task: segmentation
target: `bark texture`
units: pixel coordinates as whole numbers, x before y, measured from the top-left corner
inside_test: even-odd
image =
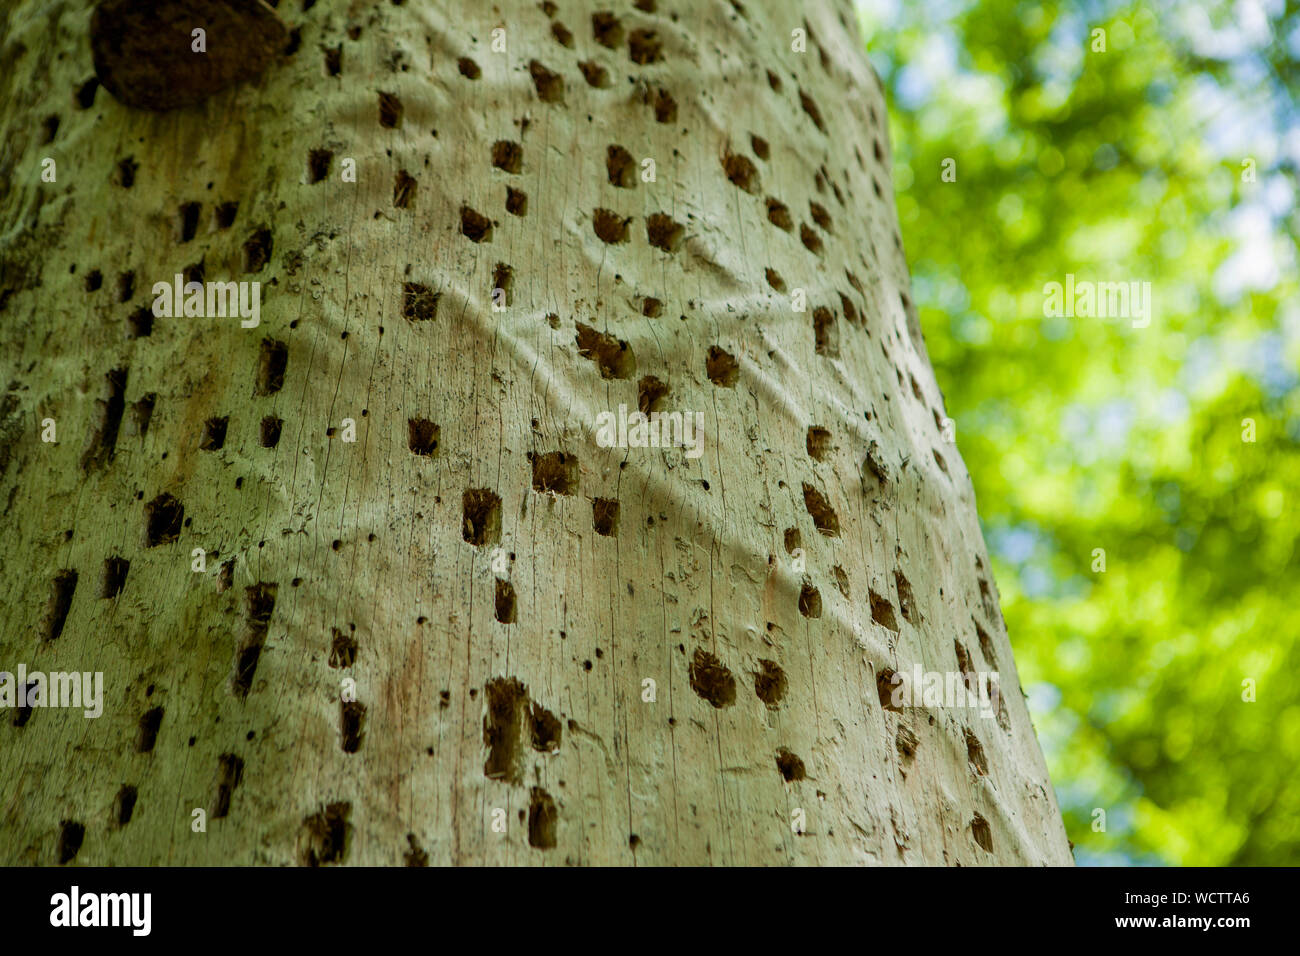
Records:
[[[1064,828],[1018,683],[963,462],[943,434],[944,410],[916,320],[892,197],[882,88],[866,62],[850,2],[627,0],[488,3],[283,0],[286,51],[260,74],[179,110],[129,108],[95,83],[87,0],[22,0],[0,15],[0,349],[6,369],[0,401],[0,670],[104,672],[104,712],[14,707],[0,725],[0,862],[42,864],[1069,864]],[[939,672],[999,671],[1004,695],[995,720],[954,707],[883,707],[889,675],[916,667]],[[192,281],[261,281],[261,326],[246,330],[235,317],[154,317],[152,285],[180,273]],[[618,408],[703,413],[702,450],[600,446],[597,417]],[[237,78],[240,35],[210,31],[206,45]],[[114,83],[166,88],[145,64],[116,64]]]

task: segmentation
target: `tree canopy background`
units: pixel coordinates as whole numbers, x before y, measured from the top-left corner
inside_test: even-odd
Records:
[[[1019,3],[1003,0],[859,0],[868,51],[890,98],[897,206],[927,343],[974,484],[1018,667],[1080,864],[1300,864],[1300,507],[1300,297],[1297,280],[1300,6],[1295,0]],[[1044,286],[1067,275],[1096,282],[1150,281],[1154,316],[1146,329],[1120,319],[1044,317]],[[941,179],[945,159],[955,159],[955,182]]]

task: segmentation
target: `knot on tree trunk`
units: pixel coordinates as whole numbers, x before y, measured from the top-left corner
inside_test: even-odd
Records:
[[[103,0],[95,9],[91,23],[91,46],[95,71],[101,85],[123,104],[140,109],[163,111],[194,105],[233,85],[257,77],[286,48],[288,31],[273,9],[261,0]]]

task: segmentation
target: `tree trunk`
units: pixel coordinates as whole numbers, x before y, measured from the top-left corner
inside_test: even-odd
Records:
[[[4,507],[0,668],[50,690],[31,672],[103,672],[102,716],[15,698],[0,730],[0,862],[46,864],[1067,864],[1071,853],[1013,665],[967,476],[921,339],[892,201],[883,92],[862,51],[851,3],[756,0],[473,3],[285,0],[275,15],[238,0],[156,0],[156,18],[109,8],[93,23],[88,0],[22,1],[3,18],[1,339],[7,368],[0,406],[0,501]],[[175,274],[187,282],[260,282],[260,321],[171,309]],[[897,695],[918,670],[1007,689],[991,711]],[[681,436],[655,416],[656,448],[635,412],[683,413]],[[206,28],[206,53],[191,53],[192,26]]]

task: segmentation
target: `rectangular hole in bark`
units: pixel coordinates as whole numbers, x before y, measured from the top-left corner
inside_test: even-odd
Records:
[[[490,779],[518,783],[522,780],[521,747],[524,719],[529,701],[527,687],[515,678],[498,677],[488,681],[485,687],[484,742],[489,751],[484,766],[484,775]]]
[[[133,424],[137,435],[143,438],[147,433],[156,402],[156,393],[149,393],[133,404],[132,409]]]
[[[239,203],[235,201],[230,201],[219,204],[216,208],[215,213],[216,224],[219,229],[223,230],[232,226],[236,217]]]
[[[979,739],[970,729],[965,729],[964,734],[967,747],[969,763],[973,765],[980,775],[987,775],[989,768],[987,757]]]
[[[847,320],[853,325],[859,325],[860,319],[856,307],[850,299],[843,293],[839,293],[842,309]]]
[[[571,495],[576,493],[578,481],[578,462],[575,456],[561,451],[557,451],[541,454],[527,453],[532,465],[532,489],[540,493],[552,493],[560,495]]]
[[[831,537],[838,537],[840,533],[840,528],[837,516],[824,495],[807,483],[803,483],[802,488],[806,508],[811,517],[816,528],[821,534]]]
[[[32,716],[33,708],[30,704],[19,706],[14,709],[12,720],[12,725],[16,728],[23,728]],[[30,696],[40,685],[33,682],[28,682],[23,685],[23,692],[30,700]]]
[[[630,31],[628,38],[629,56],[633,62],[642,65],[658,62],[662,59],[662,41],[655,30],[647,28],[641,28]]]
[[[336,47],[323,49],[325,69],[328,76],[336,76],[340,74],[342,61],[342,45],[341,43]]]
[[[494,306],[502,309],[510,304],[514,273],[513,269],[509,264],[499,262],[494,266],[492,298]]]
[[[274,394],[283,388],[287,364],[288,348],[285,343],[266,338],[261,343],[254,394],[258,396],[265,396]]]
[[[75,859],[83,843],[85,832],[85,826],[77,821],[63,820],[60,825],[61,829],[58,847],[58,861],[61,866]]]
[[[912,392],[915,398],[924,405],[925,397],[920,385],[914,375],[909,371],[908,375]]]
[[[365,705],[355,701],[345,701],[341,703],[340,720],[341,744],[344,753],[357,753],[361,747],[366,710]]]
[[[246,697],[250,691],[260,656],[262,644],[246,638],[237,650],[233,683],[233,690],[238,696]]]
[[[509,625],[517,622],[516,596],[513,586],[507,581],[496,579],[495,584],[495,593],[494,600],[496,621]]]
[[[408,867],[428,867],[428,854],[420,845],[414,833],[408,833],[407,837],[408,845],[408,849],[404,855],[404,864]]]
[[[591,227],[601,240],[612,245],[628,241],[628,222],[633,221],[604,208],[591,210]]]
[[[203,431],[199,444],[200,450],[209,451],[216,451],[223,448],[228,426],[228,417],[212,417],[205,422]]]
[[[670,93],[661,86],[648,91],[644,97],[645,101],[653,106],[656,122],[663,124],[675,122],[677,117],[677,103]]]
[[[652,411],[660,411],[667,396],[670,392],[670,386],[655,376],[645,376],[638,383],[638,408],[641,413],[647,415]]]
[[[831,310],[825,307],[817,307],[813,313],[813,319],[815,338],[815,349],[817,354],[830,358],[839,358],[839,338],[835,315]]]
[[[816,202],[810,202],[810,212],[814,221],[818,227],[827,232],[833,232],[833,227],[832,220],[829,213],[824,206]]]
[[[408,446],[411,452],[418,456],[431,457],[436,454],[441,430],[437,424],[422,418],[408,419]]]
[[[594,37],[597,42],[609,49],[617,49],[624,37],[624,31],[618,19],[611,11],[593,12],[591,19]]]
[[[136,749],[136,753],[149,753],[153,751],[164,715],[164,709],[160,706],[152,708],[141,715],[138,726]]]
[[[325,179],[329,174],[332,162],[333,152],[325,148],[310,149],[308,156],[308,177],[309,183],[314,184],[318,183]]]
[[[379,111],[379,124],[385,128],[399,128],[402,122],[403,108],[402,102],[395,94],[381,91],[378,95]]]
[[[706,374],[715,385],[722,387],[734,388],[738,380],[739,370],[739,363],[732,354],[715,345],[710,347],[706,355]]]
[[[129,785],[123,785],[119,790],[114,800],[113,818],[118,826],[125,826],[131,821],[138,796],[137,788]]]
[[[887,598],[870,589],[869,595],[872,617],[874,622],[896,632],[899,630],[892,605]]]
[[[647,217],[647,238],[650,244],[666,252],[675,252],[684,238],[685,228],[666,214],[656,213]]]
[[[558,814],[553,798],[545,791],[538,787],[532,787],[530,793],[528,820],[528,837],[530,846],[539,849],[553,849],[556,845],[556,831],[558,820]]]
[[[555,715],[534,701],[529,712],[531,745],[534,750],[541,753],[556,753],[560,750],[562,735],[562,725]]]
[[[600,89],[607,88],[611,85],[608,71],[600,64],[593,60],[579,62],[578,66],[589,86]]]
[[[90,443],[82,457],[82,468],[87,469],[105,466],[113,457],[121,421],[125,408],[124,395],[128,372],[125,368],[111,370],[106,376],[103,397],[96,400],[97,421],[94,426]]]
[[[150,336],[152,332],[154,317],[152,310],[146,306],[142,306],[133,311],[128,317],[127,332],[128,339],[137,339]]]
[[[85,110],[93,106],[97,90],[99,86],[99,81],[97,77],[93,76],[79,86],[76,94],[76,98],[79,109]]]
[[[636,161],[630,152],[618,144],[612,144],[607,147],[606,154],[606,165],[607,177],[610,184],[622,188],[634,188],[636,184],[637,174]]]
[[[992,639],[988,632],[984,629],[978,621],[972,615],[972,622],[976,630],[978,641],[982,652],[987,662],[996,670],[998,669],[998,662]]]
[[[260,228],[244,244],[243,248],[244,256],[244,271],[248,273],[260,272],[270,261],[273,248],[273,240],[271,230],[267,228]]]
[[[978,579],[981,603],[987,619],[993,622],[998,618],[996,602],[994,600],[989,582],[983,578]]]
[[[218,593],[222,593],[230,589],[233,584],[233,575],[236,559],[232,557],[221,565],[221,569],[218,576],[217,588]]]
[[[130,564],[129,560],[119,557],[110,557],[104,561],[100,592],[100,599],[107,599],[116,598],[124,588]]]
[[[822,601],[819,590],[812,585],[810,581],[805,580],[802,584],[798,600],[798,609],[803,616],[809,618],[819,618],[822,614]]]
[[[800,224],[800,237],[802,242],[808,250],[818,256],[822,255],[823,249],[823,243],[821,238],[807,224]]]
[[[753,194],[759,193],[760,177],[757,169],[752,161],[742,154],[726,152],[722,160],[723,170],[729,181],[744,191]]]
[[[269,629],[269,622],[275,603],[277,588],[276,583],[259,583],[245,589],[246,600],[244,632],[236,651],[232,688],[237,696],[246,697],[251,689],[262,649]]]
[[[393,203],[394,207],[403,209],[410,208],[414,200],[418,182],[405,170],[398,170],[394,180]]]
[[[788,679],[783,670],[775,661],[764,659],[758,661],[761,670],[754,673],[754,685],[756,694],[769,710],[777,710],[788,688]]]
[[[283,421],[274,415],[264,416],[260,424],[260,443],[262,447],[273,448],[277,446],[281,436]]]
[[[116,181],[119,186],[127,189],[132,188],[135,180],[135,175],[140,165],[134,161],[133,157],[127,157],[117,162],[116,173]]]
[[[719,709],[734,705],[736,697],[736,682],[733,674],[716,656],[700,648],[696,648],[693,654],[688,674],[690,684],[695,693],[714,707]]]
[[[787,748],[779,748],[776,753],[776,763],[778,771],[784,781],[788,783],[806,779],[806,766],[799,756]]]
[[[49,641],[55,640],[61,635],[70,610],[78,579],[78,573],[71,569],[65,569],[54,576],[42,626],[42,635],[44,640]]]
[[[246,588],[246,622],[248,630],[266,634],[269,628],[269,621],[274,609],[278,587],[276,583],[259,582],[258,584]]]
[[[534,59],[529,62],[529,71],[534,83],[537,94],[540,100],[549,103],[558,103],[563,102],[565,88],[562,76],[548,69],[538,61]]]
[[[331,649],[328,661],[329,667],[336,669],[350,668],[355,662],[358,651],[358,643],[352,633],[346,633],[337,628],[331,628]]]
[[[351,804],[346,802],[337,802],[324,807],[321,811],[305,818],[299,832],[298,847],[299,864],[303,866],[314,867],[342,862],[346,856]]]
[[[902,676],[888,667],[880,669],[877,673],[877,688],[879,700],[883,709],[901,713],[903,708],[897,705],[894,700],[895,690],[899,690],[901,697],[901,685],[903,681]]]
[[[163,493],[145,505],[146,535],[146,548],[176,541],[182,528],[184,509],[183,504],[169,494]]]
[[[595,362],[603,379],[623,379],[628,378],[635,373],[636,365],[635,355],[627,342],[597,330],[577,321],[575,342],[580,357]]]
[[[212,819],[221,819],[228,815],[234,791],[241,781],[244,765],[243,760],[234,754],[226,753],[219,756],[215,794],[211,814]]]
[[[914,758],[920,742],[916,734],[907,726],[900,722],[895,736],[895,744],[898,754],[904,759]]]
[[[617,499],[595,498],[593,502],[593,526],[595,531],[602,536],[617,536],[620,511],[620,503]]]
[[[517,216],[526,216],[528,198],[526,193],[513,187],[508,186],[507,191],[506,208],[508,213]]]
[[[910,583],[900,570],[895,570],[895,579],[899,602],[900,610],[904,619],[912,623],[916,623],[914,619],[914,597]]]
[[[521,144],[515,141],[499,140],[494,143],[491,150],[491,158],[493,166],[511,174],[519,174],[522,169],[522,158],[523,150]]]
[[[462,206],[460,210],[462,234],[476,243],[491,240],[493,225],[491,220],[486,216],[467,206]]]
[[[810,95],[800,88],[799,93],[801,105],[806,114],[810,117],[817,128],[824,133],[826,132],[823,118],[817,105]]]
[[[470,489],[464,492],[462,502],[463,510],[462,533],[465,541],[477,546],[497,543],[501,536],[501,498],[489,489]]]
[[[126,271],[119,274],[117,280],[117,295],[119,303],[125,303],[130,301],[134,294],[135,279],[135,275],[133,271]]]
[[[958,671],[968,689],[977,693],[977,685],[974,665],[968,650],[960,640],[954,639],[954,650],[958,665]]]
[[[826,428],[821,426],[809,426],[806,435],[806,448],[808,455],[818,461],[824,461],[830,449],[831,432]]]
[[[403,285],[403,296],[402,313],[405,318],[412,321],[420,321],[431,320],[435,318],[440,293],[435,293],[426,285],[406,281]]]
[[[197,202],[186,202],[179,207],[177,222],[178,242],[185,243],[193,240],[196,234],[201,213],[201,204]]]

